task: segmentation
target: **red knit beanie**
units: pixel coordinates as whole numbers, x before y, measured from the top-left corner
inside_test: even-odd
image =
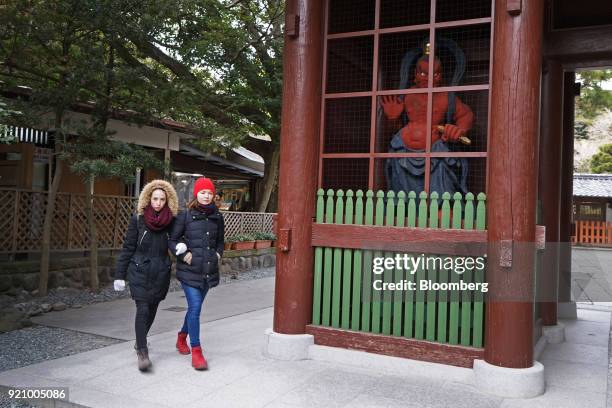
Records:
[[[211,190],[214,196],[215,192],[215,188],[213,183],[211,179],[203,177],[197,179],[194,186],[193,197],[197,198],[198,191],[199,192],[203,190]]]

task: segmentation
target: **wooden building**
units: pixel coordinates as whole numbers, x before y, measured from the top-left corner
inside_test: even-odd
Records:
[[[573,211],[573,220],[607,221],[612,222],[612,175],[608,174],[574,174],[573,181],[573,202],[574,206]]]
[[[575,305],[570,302],[571,251],[567,250],[571,236],[574,98],[579,88],[575,84],[576,69],[612,66],[612,5],[609,1],[533,0],[288,0],[286,10],[283,107],[279,199],[277,268],[273,333],[283,340],[313,334],[314,343],[472,368],[484,390],[506,396],[533,396],[544,392],[543,366],[534,359],[534,346],[545,337],[552,342],[561,331],[558,316],[575,316]],[[375,293],[371,287],[373,257],[397,253],[487,256],[485,269],[472,268],[463,278],[489,285],[483,299],[475,292],[419,291],[399,296]],[[428,267],[415,275],[446,283],[457,277]],[[404,276],[396,270],[382,275],[385,280]],[[403,186],[418,186],[404,192]]]
[[[192,140],[198,136],[184,125],[169,121],[159,121],[140,126],[133,125],[114,117],[108,124],[108,128],[116,132],[111,137],[124,142],[137,144],[150,151],[160,159],[169,161],[172,171],[171,175],[164,175],[153,169],[136,170],[135,183],[127,184],[119,179],[96,179],[94,189],[94,205],[98,238],[98,250],[103,251],[114,251],[120,248],[141,187],[154,178],[169,178],[176,188],[182,205],[192,197],[194,179],[206,175],[214,180],[218,191],[223,192],[226,199],[235,204],[231,210],[249,211],[254,205],[256,181],[263,177],[263,160],[247,150],[237,149],[227,152],[226,158],[197,149]],[[51,171],[57,162],[53,160],[54,144],[53,132],[42,128],[10,127],[11,134],[17,135],[18,142],[10,144],[0,144],[0,203],[7,216],[0,221],[0,229],[7,232],[0,238],[0,260],[37,259],[41,249],[42,230]],[[51,231],[51,250],[60,256],[78,257],[89,248],[89,228],[87,224],[85,184],[81,176],[70,171],[68,163],[64,163],[65,167],[62,176]],[[227,214],[229,224],[239,226],[238,231],[242,231],[242,214],[256,221],[263,216],[232,212]],[[71,111],[68,115],[73,123],[90,119],[86,112]]]
[[[230,193],[235,190],[250,192],[249,198],[254,200],[255,182],[263,177],[263,160],[245,149],[228,151],[226,158],[203,151],[195,146],[193,142],[197,135],[185,125],[167,120],[158,121],[140,126],[116,118],[109,120],[108,129],[115,132],[111,137],[117,140],[138,145],[150,151],[161,160],[169,160],[172,171],[181,173],[207,176],[216,181],[221,189]],[[10,127],[19,139],[17,143],[6,145],[0,145],[0,187],[42,191],[47,191],[50,181],[49,170],[55,163],[51,159],[54,146],[53,132],[46,131],[44,124],[40,129],[17,127]],[[119,180],[95,180],[94,194],[121,196],[137,195],[137,187],[155,178],[164,177],[156,170],[144,169],[136,175],[138,181],[130,186]],[[85,193],[85,186],[82,177],[69,171],[67,163],[64,169],[59,191],[78,194]],[[86,106],[80,112],[72,111],[67,115],[72,123],[80,123],[89,121]]]
[[[572,242],[579,245],[608,246],[612,246],[612,175],[608,174],[574,174],[573,181],[573,202],[572,221],[574,225]]]

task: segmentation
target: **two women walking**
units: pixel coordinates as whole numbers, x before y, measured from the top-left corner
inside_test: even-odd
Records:
[[[175,190],[167,181],[155,180],[146,185],[139,196],[137,214],[131,219],[117,264],[114,284],[115,290],[124,290],[126,277],[129,282],[131,295],[136,305],[135,331],[138,368],[146,372],[152,364],[149,358],[146,337],[153,323],[159,303],[166,297],[170,282],[172,261],[169,256],[169,249],[177,258],[177,278],[181,283],[188,305],[188,309],[178,336],[176,346],[180,354],[192,354],[192,366],[199,370],[207,369],[207,363],[203,355],[199,337],[201,307],[208,290],[219,284],[219,260],[223,254],[224,236],[223,216],[219,212],[213,201],[215,189],[211,179],[201,178],[196,181],[192,200],[185,211],[178,212],[178,198]],[[186,339],[188,335],[191,351]]]

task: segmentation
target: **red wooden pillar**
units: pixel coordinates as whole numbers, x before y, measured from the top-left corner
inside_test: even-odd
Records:
[[[311,322],[313,279],[313,250],[311,246],[311,235],[317,185],[322,68],[323,24],[323,0],[287,0],[286,5],[286,20],[283,65],[283,104],[280,153],[278,235],[273,331],[278,333],[291,334],[305,334],[305,326]]]
[[[559,61],[550,60],[545,64],[542,80],[542,103],[540,137],[539,168],[539,177],[538,194],[542,204],[542,222],[546,229],[546,245],[543,256],[542,269],[539,277],[540,287],[539,295],[540,309],[540,315],[543,325],[557,325],[557,306],[559,263],[559,231],[561,200],[561,166],[563,139],[563,88],[564,82],[562,65]]]
[[[576,90],[575,85],[575,72],[567,72],[564,74],[563,119],[563,137],[561,203],[560,218],[560,247],[559,270],[559,283],[558,298],[559,302],[567,303],[571,301],[571,236],[573,235],[572,222],[573,179],[574,147],[574,123]]]
[[[495,0],[494,42],[491,106],[491,124],[489,145],[488,228],[489,247],[487,269],[489,288],[486,311],[485,361],[493,365],[512,368],[525,368],[533,366],[533,320],[535,220],[537,181],[537,170],[540,94],[540,78],[542,51],[543,0],[528,0],[520,2],[503,0]]]

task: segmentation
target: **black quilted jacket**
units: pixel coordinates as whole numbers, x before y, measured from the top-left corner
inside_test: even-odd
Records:
[[[114,276],[115,279],[128,279],[132,299],[146,301],[152,303],[159,302],[166,297],[169,287],[172,263],[168,253],[168,237],[172,224],[161,231],[152,231],[146,227],[143,217],[132,216],[118,261]]]
[[[202,288],[207,284],[209,288],[217,286],[219,282],[219,258],[223,255],[224,243],[224,222],[222,214],[217,209],[209,216],[195,209],[179,212],[175,221],[170,235],[169,246],[172,252],[176,254],[176,245],[180,242],[186,243],[187,251],[192,253],[191,266],[183,261],[186,252],[178,256],[176,274],[178,280],[190,286]]]

